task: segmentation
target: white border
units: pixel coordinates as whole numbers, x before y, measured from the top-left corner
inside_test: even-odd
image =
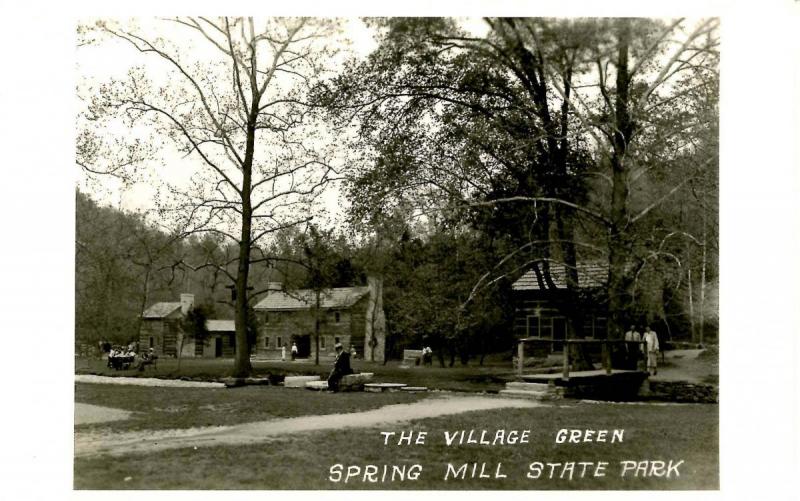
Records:
[[[405,1],[395,6],[338,2],[226,2],[194,1],[168,2],[150,0],[122,6],[100,1],[73,2],[52,7],[37,3],[2,5],[2,123],[0,133],[4,162],[0,196],[4,230],[0,256],[4,279],[0,294],[5,352],[3,358],[3,438],[0,455],[4,498],[17,499],[86,498],[90,499],[169,498],[197,500],[199,492],[120,493],[72,491],[72,422],[74,219],[73,139],[72,132],[74,20],[86,16],[164,15],[179,12],[205,12],[336,15],[474,15],[615,16],[719,15],[722,19],[721,295],[722,358],[721,389],[721,493],[678,492],[680,498],[791,499],[796,495],[797,449],[797,330],[799,241],[798,116],[799,4],[790,0],[762,1],[674,1],[655,4],[638,1],[527,2],[523,1]],[[573,492],[503,492],[505,498],[638,498],[645,493]],[[391,499],[409,499],[409,492],[315,493],[311,495],[347,499],[379,495]],[[265,498],[267,492],[204,492],[202,499]],[[425,491],[422,495],[450,499],[482,495],[475,493]],[[649,492],[647,498],[673,497],[677,493]],[[278,496],[305,497],[301,492],[282,492]]]

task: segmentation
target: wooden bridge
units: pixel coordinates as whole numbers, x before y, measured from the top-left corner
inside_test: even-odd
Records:
[[[618,340],[570,339],[559,340],[536,338],[523,338],[519,340],[517,354],[517,376],[519,383],[509,383],[508,388],[510,392],[523,393],[526,387],[535,392],[543,392],[545,387],[560,389],[558,394],[613,399],[627,399],[634,398],[649,374],[639,367],[644,363],[642,355],[642,342]],[[525,344],[533,345],[542,344],[559,344],[562,348],[561,371],[525,371]],[[625,354],[625,367],[613,367],[613,352],[616,347],[618,353]],[[590,362],[595,358],[598,346],[600,353],[600,368],[595,368],[595,364]],[[628,365],[634,360],[634,368]]]

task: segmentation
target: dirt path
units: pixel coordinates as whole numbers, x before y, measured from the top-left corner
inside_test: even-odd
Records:
[[[126,410],[75,402],[75,425],[97,423],[120,420],[124,420],[129,418],[132,412]]]
[[[658,374],[650,377],[652,381],[684,381],[695,384],[706,383],[710,383],[709,378],[718,377],[719,373],[718,363],[712,360],[697,358],[703,350],[696,349],[688,350],[673,350],[665,352],[666,364],[662,364],[661,360],[659,360]]]
[[[368,411],[344,414],[318,415],[240,424],[242,425],[119,433],[75,433],[75,457],[87,457],[101,455],[120,455],[150,452],[178,448],[259,443],[288,436],[297,433],[323,430],[372,427],[466,412],[504,408],[527,408],[545,405],[538,402],[518,399],[470,396],[431,397],[414,403],[391,405]]]
[[[115,377],[92,375],[75,375],[75,383],[82,383],[111,384],[144,386],[157,387],[174,387],[211,388],[223,388],[226,386],[222,383],[212,382],[187,381],[172,379],[146,378],[134,377]]]

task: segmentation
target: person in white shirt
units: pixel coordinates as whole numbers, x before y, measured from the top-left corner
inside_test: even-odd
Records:
[[[422,350],[422,357],[423,365],[432,365],[432,350],[429,346],[425,346]]]
[[[641,351],[641,345],[639,344],[641,340],[641,336],[635,325],[631,325],[629,330],[624,335],[624,339],[627,343],[625,345],[625,351],[627,355],[627,362],[631,369],[638,369],[639,355]]]
[[[637,342],[641,341],[641,336],[634,325],[631,325],[629,330],[625,333],[625,340],[631,342],[631,341],[635,341]]]
[[[657,375],[657,358],[659,350],[659,344],[657,334],[648,325],[645,331],[643,339],[647,357],[647,370],[652,375]]]

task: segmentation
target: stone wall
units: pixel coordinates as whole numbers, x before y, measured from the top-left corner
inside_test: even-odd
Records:
[[[364,312],[363,327],[360,331],[362,333],[364,341],[363,346],[359,353],[365,360],[379,362],[383,362],[385,358],[386,324],[385,313],[383,307],[383,279],[375,276],[371,276],[366,280],[369,288],[369,293],[366,298],[362,299],[358,304],[364,301],[364,308],[359,310]]]
[[[257,339],[255,354],[261,358],[280,359],[280,349],[277,338],[281,337],[281,344],[287,347],[286,355],[288,360],[291,354],[290,349],[293,337],[309,335],[310,339],[310,359],[315,357],[315,344],[314,340],[315,322],[313,310],[298,310],[294,311],[272,311],[262,315],[260,319],[261,325]],[[358,330],[358,323],[364,326],[358,315],[357,304],[353,308],[346,310],[323,310],[320,314],[320,358],[334,357],[334,346],[337,339],[347,348],[358,339],[353,335],[354,329]]]
[[[698,383],[693,383],[682,381],[658,381],[648,380],[640,396],[650,399],[663,400],[677,402],[718,403],[718,388],[713,385]]]

